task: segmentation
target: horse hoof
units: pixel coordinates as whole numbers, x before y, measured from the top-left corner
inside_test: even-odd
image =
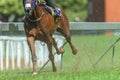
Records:
[[[32,76],[33,75],[36,75],[37,73],[38,72],[33,72]]]
[[[61,48],[60,47],[57,51],[58,56],[59,54],[63,54],[64,52],[65,51]]]
[[[75,55],[77,54],[78,51],[79,50],[75,48],[72,53]]]

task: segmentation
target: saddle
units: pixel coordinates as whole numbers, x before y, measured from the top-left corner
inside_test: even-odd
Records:
[[[55,7],[60,11],[60,16],[56,16],[57,14],[52,7],[49,6],[43,3],[39,4],[42,5],[45,10],[49,13],[56,19],[60,17],[61,15],[61,9],[59,7]]]

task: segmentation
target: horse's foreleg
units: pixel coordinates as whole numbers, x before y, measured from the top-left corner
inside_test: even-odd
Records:
[[[51,44],[47,44],[49,52],[49,60],[51,61],[52,65],[53,72],[56,72],[56,69],[54,61],[54,55],[52,53],[52,44],[50,43]]]
[[[58,48],[57,44],[54,38],[52,38],[53,45],[57,52],[57,54],[61,54],[65,52],[64,51],[62,48]]]
[[[31,53],[32,57],[33,69],[33,75],[38,73],[36,71],[37,64],[37,60],[35,50],[35,42],[34,37],[28,37],[27,40]]]

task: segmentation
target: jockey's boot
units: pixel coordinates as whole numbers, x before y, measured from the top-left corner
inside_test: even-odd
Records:
[[[61,17],[60,16],[60,12],[61,14],[60,10],[57,9],[59,8],[55,8],[54,10],[55,14],[55,18]]]
[[[54,17],[57,18],[60,16],[60,10],[58,10],[58,9],[52,2],[52,0],[44,0],[46,1],[46,5],[52,7],[53,8],[55,13]]]

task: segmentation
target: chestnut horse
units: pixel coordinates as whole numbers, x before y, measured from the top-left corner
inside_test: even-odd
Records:
[[[72,50],[73,54],[76,54],[77,52],[77,50],[72,43],[71,40],[69,28],[69,23],[67,18],[64,12],[61,9],[61,15],[57,20],[57,22],[51,14],[46,11],[43,5],[40,5],[37,0],[23,0],[25,10],[24,27],[27,38],[27,41],[31,52],[33,65],[33,74],[36,74],[37,73],[36,69],[37,65],[36,66],[37,61],[35,49],[35,40],[39,40],[45,42],[47,45],[49,52],[49,58],[52,64],[53,73],[54,71],[55,73],[56,69],[54,61],[54,55],[52,53],[52,45],[54,46],[58,54],[62,53],[65,51],[61,48],[58,48],[56,42],[52,36],[55,30],[56,30],[62,34],[66,39],[66,40],[69,44]]]

